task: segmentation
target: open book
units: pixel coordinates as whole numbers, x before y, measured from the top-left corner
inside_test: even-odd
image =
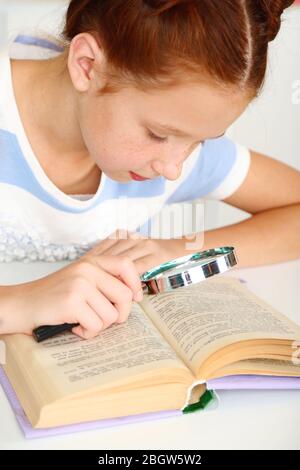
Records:
[[[300,327],[259,299],[236,279],[219,277],[172,292],[151,296],[145,296],[141,303],[134,305],[128,321],[124,324],[112,326],[92,340],[82,340],[69,332],[38,344],[31,337],[23,335],[7,335],[0,338],[5,341],[7,353],[4,369],[29,420],[35,428],[41,428],[169,410],[184,410],[195,405],[206,392],[206,380],[233,374],[257,374],[283,376],[300,376],[300,367],[293,358],[295,354],[294,341],[300,340]]]

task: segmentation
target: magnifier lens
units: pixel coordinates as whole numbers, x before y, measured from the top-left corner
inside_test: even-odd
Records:
[[[156,266],[147,271],[140,276],[141,281],[147,281],[156,277],[160,275],[166,271],[169,271],[174,269],[177,267],[181,270],[185,264],[191,260],[195,254],[191,255],[193,256],[189,255],[178,258]]]
[[[172,260],[157,266],[144,273],[140,277],[142,281],[157,281],[160,285],[164,277],[169,286],[174,283],[176,286],[185,285],[187,280],[188,284],[198,282],[213,275],[226,271],[236,264],[236,260],[233,247],[222,247],[220,248],[212,249],[201,252],[196,252],[191,255],[189,255]],[[179,282],[179,276],[182,276],[181,282]]]

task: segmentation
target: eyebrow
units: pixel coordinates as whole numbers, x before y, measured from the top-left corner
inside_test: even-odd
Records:
[[[153,122],[152,125],[166,131],[171,133],[175,135],[187,137],[187,136],[190,137],[190,134],[186,133],[186,132],[176,128],[164,124],[156,123]],[[215,137],[210,137],[209,139],[216,139],[221,137],[225,135],[225,132],[223,132],[223,133]],[[208,140],[208,137],[207,139],[202,139],[204,140]]]

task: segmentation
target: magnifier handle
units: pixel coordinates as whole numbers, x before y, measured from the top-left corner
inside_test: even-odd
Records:
[[[33,335],[34,339],[38,342],[41,342],[50,338],[58,334],[63,332],[73,330],[71,329],[75,327],[80,325],[76,323],[71,324],[65,323],[66,324],[54,325],[49,325],[41,326],[33,330]]]

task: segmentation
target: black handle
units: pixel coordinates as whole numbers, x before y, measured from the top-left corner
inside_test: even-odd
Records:
[[[72,324],[64,323],[66,324],[56,325],[51,325],[41,326],[33,330],[33,335],[34,339],[38,342],[41,342],[54,336],[58,334],[66,331],[70,331],[73,328],[80,325],[77,323]]]

